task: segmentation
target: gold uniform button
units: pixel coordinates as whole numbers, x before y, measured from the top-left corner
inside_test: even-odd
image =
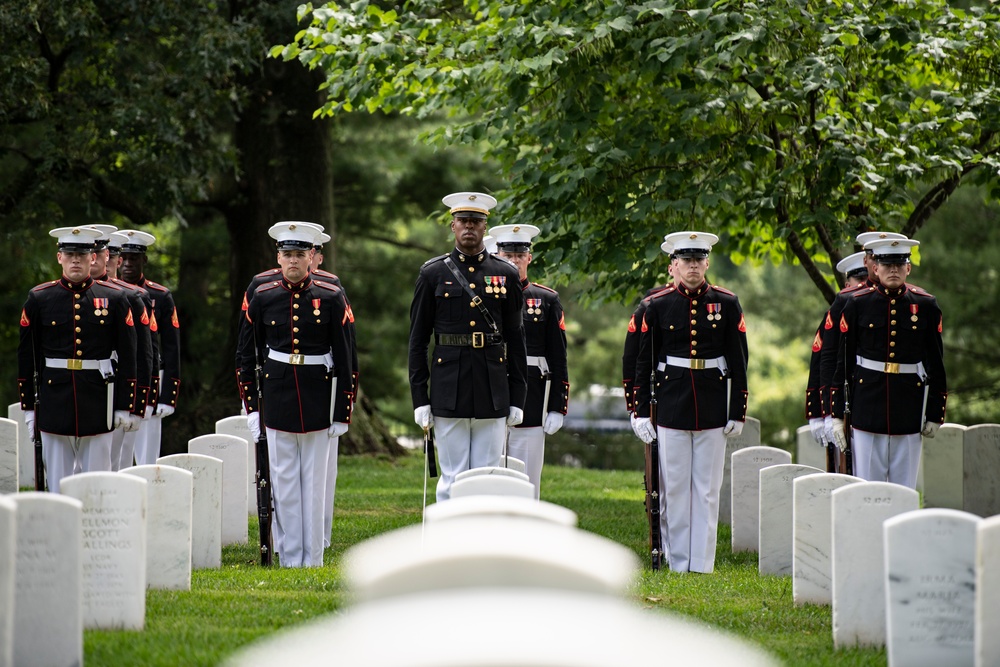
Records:
[[[893,308],[890,312],[891,315],[896,315],[897,311],[894,309]]]
[[[690,352],[692,356],[696,356],[697,354],[697,350],[693,349],[692,348],[691,352]]]
[[[698,304],[697,298],[692,300],[692,305],[697,306]]]
[[[696,336],[697,335],[697,331],[696,330],[692,330],[691,333],[692,336]]]
[[[300,352],[301,351],[297,348],[293,348],[293,353],[295,354],[299,354]]]
[[[76,356],[82,356],[83,352],[79,350],[76,352]]]
[[[295,303],[297,304],[293,304],[293,309],[297,309],[299,308],[299,304]]]
[[[295,333],[299,332],[299,328],[297,327],[293,327],[293,332]]]
[[[297,293],[293,295],[295,299],[299,299],[301,295]]]
[[[477,323],[473,320],[474,321],[470,321],[469,324],[470,327],[474,327],[476,324]]]
[[[891,305],[895,305],[896,301],[895,299],[891,299],[890,302]]]
[[[276,323],[276,322],[272,320],[271,323],[271,325],[275,325]]]
[[[889,344],[890,347],[894,347],[896,343],[894,342],[896,341],[891,341]]]
[[[79,303],[75,304],[74,305],[74,309],[79,310],[81,306],[80,305]]]
[[[299,319],[300,318],[296,315],[294,316],[293,317],[293,321],[298,321]],[[272,323],[273,325],[273,322]]]
[[[690,311],[692,315],[696,315],[697,311],[697,309],[693,308]]]
[[[76,320],[80,320],[81,318],[82,317],[78,314],[73,318]]]
[[[80,339],[76,339],[75,342],[78,345],[82,343],[82,340]]]
[[[79,294],[74,294],[74,298],[76,299],[80,299],[81,297],[81,295]]]
[[[293,344],[298,344],[300,342],[299,339],[293,339]]]
[[[443,359],[442,358],[438,358],[437,361],[438,363],[442,363],[443,361]]]
[[[75,330],[75,332],[79,333],[81,332],[81,328],[80,327],[76,327]],[[55,323],[56,322],[51,323],[54,325]]]
[[[468,269],[470,273],[474,273],[475,271],[475,267],[469,266]]]
[[[897,332],[894,330],[890,332],[891,337],[892,336],[896,336]]]
[[[895,354],[894,352],[890,352],[889,356],[890,358],[894,358]]]
[[[447,292],[445,293],[444,294],[444,295],[446,298],[449,297],[449,293]]]
[[[476,287],[475,283],[470,283],[470,287],[471,289],[475,289]]]
[[[696,325],[696,323],[697,323],[695,319],[693,319],[690,321],[691,325]]]
[[[691,343],[692,346],[696,346],[697,344],[697,340],[692,340]]]

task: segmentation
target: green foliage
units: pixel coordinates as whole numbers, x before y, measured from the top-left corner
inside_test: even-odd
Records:
[[[655,1],[633,4],[567,1],[446,4],[415,0],[389,12],[364,0],[350,4],[302,5],[299,13],[308,24],[291,43],[271,52],[323,71],[328,99],[320,114],[382,110],[424,117],[441,112],[464,112],[456,125],[431,132],[428,138],[451,143],[487,140],[510,180],[500,211],[508,222],[541,224],[544,234],[541,244],[557,284],[601,275],[596,287],[631,296],[636,284],[655,284],[654,248],[663,233],[691,227],[715,230],[735,260],[800,262],[829,300],[834,292],[814,262],[837,261],[846,243],[862,228],[902,228],[912,236],[964,177],[995,182],[999,96],[995,85],[1000,27],[992,8],[953,9],[941,0],[860,4],[801,2],[682,4]]]
[[[144,664],[153,667],[215,665],[251,642],[318,617],[344,610],[350,603],[342,571],[343,554],[350,546],[390,530],[421,522],[423,458],[414,452],[394,462],[372,457],[351,457],[341,460],[332,541],[322,568],[265,570],[257,566],[252,546],[229,546],[224,549],[222,569],[195,571],[191,591],[148,591],[146,628],[140,632],[87,630],[84,634],[85,663],[91,667]],[[580,528],[617,542],[634,551],[642,566],[627,598],[652,613],[677,614],[705,622],[763,646],[787,664],[806,667],[841,665],[873,666],[886,664],[885,650],[859,649],[833,651],[830,607],[793,604],[790,578],[758,575],[754,554],[731,552],[729,528],[720,526],[715,574],[689,575],[649,570],[647,550],[648,536],[644,507],[641,470],[596,471],[547,465],[545,470],[541,499],[563,505],[577,513]],[[255,519],[251,519],[251,544],[257,539]]]

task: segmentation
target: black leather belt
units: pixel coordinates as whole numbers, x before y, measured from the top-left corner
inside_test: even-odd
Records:
[[[482,348],[488,345],[495,345],[503,343],[502,335],[498,334],[475,332],[471,334],[437,334],[435,340],[437,345],[458,346],[470,346],[474,348]]]

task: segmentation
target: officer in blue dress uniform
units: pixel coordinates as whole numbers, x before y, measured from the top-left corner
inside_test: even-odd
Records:
[[[850,402],[855,475],[869,481],[887,481],[915,488],[921,450],[921,436],[933,437],[944,420],[947,391],[942,339],[943,316],[935,298],[924,290],[905,282],[911,268],[910,261],[911,248],[920,243],[910,239],[879,239],[865,245],[873,254],[879,284],[852,291],[838,322],[845,343],[838,355],[833,387],[840,387],[848,379],[849,393],[833,392],[832,419],[835,440],[842,449],[846,443],[844,416],[846,402]]]
[[[181,379],[180,374],[180,324],[172,293],[168,288],[147,278],[144,271],[148,261],[147,250],[156,240],[152,234],[136,230],[119,230],[128,238],[121,246],[122,265],[121,272],[123,281],[147,290],[154,310],[150,320],[150,336],[157,338],[158,366],[152,373],[152,386],[148,394],[144,418],[135,439],[135,460],[138,465],[148,465],[155,464],[160,455],[162,424],[161,420],[170,416],[176,410]]]
[[[826,450],[828,472],[838,472],[836,445],[825,437],[825,423],[826,411],[823,397],[827,390],[827,384],[831,378],[823,379],[821,369],[824,327],[828,325],[832,326],[832,315],[828,308],[818,327],[813,340],[809,374],[807,383],[805,412],[811,433],[818,444]],[[836,270],[845,275],[845,286],[839,294],[845,294],[866,282],[868,271],[865,261],[865,252],[861,251],[844,258],[836,264]],[[842,307],[838,307],[839,314]]]
[[[273,224],[268,234],[275,239],[282,279],[258,287],[245,313],[252,332],[238,354],[242,371],[240,383],[251,435],[259,440],[262,427],[266,429],[276,522],[280,529],[280,564],[286,568],[323,565],[325,490],[330,452],[330,440],[347,432],[350,419],[353,375],[349,309],[341,289],[332,284],[312,279],[309,266],[318,229],[294,221]],[[258,404],[258,382],[254,372],[257,358],[263,362],[263,407]]]
[[[423,429],[434,427],[441,471],[436,494],[438,501],[447,500],[456,474],[470,468],[500,465],[506,428],[521,423],[526,392],[526,353],[522,312],[524,300],[517,268],[511,262],[487,253],[483,242],[488,214],[497,200],[486,193],[460,192],[442,198],[451,213],[455,247],[450,253],[431,259],[422,266],[417,277],[410,313],[409,373],[415,423]],[[433,338],[434,345],[428,369],[428,351]]]
[[[635,433],[647,444],[657,437],[661,480],[661,531],[671,571],[713,572],[714,568],[717,524],[727,436],[740,434],[747,415],[746,326],[739,300],[734,293],[705,282],[709,251],[719,238],[713,234],[687,231],[667,235],[677,262],[674,268],[676,287],[651,296],[641,324],[640,348],[636,364]],[[642,381],[656,368],[657,425],[650,423],[650,383]]]
[[[833,386],[833,377],[842,344],[840,329],[836,324],[853,289],[844,288],[835,298],[831,304],[823,323],[822,342],[822,349],[820,357],[820,395],[824,417],[824,437],[827,442],[834,443],[831,404],[833,394],[842,391],[842,387]],[[879,284],[871,249],[865,249],[866,244],[872,241],[886,239],[907,239],[905,235],[899,233],[879,231],[867,231],[856,235],[855,242],[864,254],[864,265],[867,270],[867,277],[862,281],[861,286],[868,287]]]
[[[100,230],[86,227],[63,227],[49,233],[58,240],[57,258],[62,268],[62,278],[35,286],[30,292],[22,310],[18,362],[20,402],[29,432],[33,432],[36,418],[40,430],[49,491],[59,492],[61,479],[77,472],[110,471],[112,430],[119,427],[131,429],[137,427],[142,408],[136,401],[136,336],[132,312],[122,289],[110,283],[95,280],[89,275]],[[39,396],[38,414],[34,413],[36,388]]]
[[[96,241],[95,259],[91,266],[91,277],[96,280],[109,282],[123,289],[129,302],[136,334],[136,358],[137,380],[136,400],[139,405],[145,405],[151,384],[151,370],[154,366],[154,355],[149,327],[152,302],[146,290],[121,280],[109,268],[113,239],[116,245],[115,252],[120,256],[120,245],[128,239],[125,235],[117,233],[117,226],[103,224],[89,225],[103,233]],[[122,450],[126,437],[133,443],[137,431],[132,431],[127,434],[123,428],[115,429],[112,438],[111,461],[112,471],[131,466],[133,450],[131,446],[127,448],[126,462],[122,463]]]
[[[531,225],[504,225],[491,228],[491,235],[495,238],[499,255],[517,266],[524,298],[524,314],[523,319],[527,358],[527,388],[523,421],[508,431],[508,454],[525,462],[526,472],[535,488],[536,500],[540,494],[540,479],[544,458],[545,435],[555,434],[561,427],[568,408],[569,392],[566,333],[563,310],[558,293],[550,288],[528,280],[528,267],[532,260],[531,239],[539,233],[538,227]]]

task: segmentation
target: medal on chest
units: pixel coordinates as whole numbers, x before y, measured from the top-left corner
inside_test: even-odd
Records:
[[[312,299],[313,313],[316,316],[320,315],[320,307],[321,299]]]
[[[707,318],[709,320],[721,320],[721,303],[707,303],[706,308],[708,313]]]
[[[108,312],[109,298],[93,298],[93,302],[95,307],[95,311],[94,312],[95,316],[107,316]]]
[[[917,314],[918,312],[918,304],[910,304],[909,309],[910,307],[911,316],[910,318],[912,322],[917,322],[919,318]]]
[[[527,313],[532,315],[541,313],[541,306],[542,300],[529,298],[525,300],[527,307]]]

